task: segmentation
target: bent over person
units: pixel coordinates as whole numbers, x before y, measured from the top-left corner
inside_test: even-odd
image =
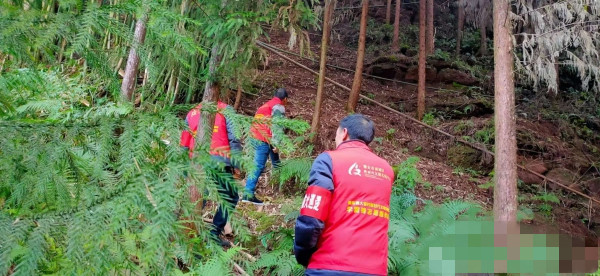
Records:
[[[273,168],[277,167],[280,163],[277,145],[280,137],[272,131],[273,126],[271,123],[272,118],[276,116],[284,116],[285,112],[285,106],[288,96],[287,89],[280,88],[275,91],[273,98],[266,103],[259,107],[254,117],[254,121],[251,127],[251,134],[252,138],[250,142],[255,150],[254,162],[256,166],[253,172],[249,174],[246,182],[245,191],[242,201],[251,203],[262,206],[263,202],[255,196],[256,184],[265,167],[268,158],[270,158]]]
[[[233,179],[234,170],[238,170],[239,166],[235,161],[231,159],[232,152],[238,155],[242,150],[241,143],[235,135],[233,129],[233,124],[223,114],[223,110],[232,107],[220,101],[217,104],[217,111],[213,128],[209,153],[212,159],[221,165],[217,169],[226,172],[225,176],[220,175],[213,177],[219,186],[218,191],[224,200],[226,205],[220,205],[217,210],[213,219],[213,228],[211,231],[212,236],[224,247],[230,243],[220,237],[229,218],[229,211],[234,209],[237,204],[239,198],[237,188]],[[190,152],[191,158],[195,143],[195,138],[201,114],[201,103],[196,107],[187,113],[186,120],[187,124],[192,133],[186,130],[182,131],[180,145],[187,148]]]
[[[388,162],[374,154],[368,146],[374,137],[374,125],[371,120],[361,114],[353,114],[342,119],[336,133],[336,150],[321,153],[313,163],[310,173],[309,184],[295,227],[294,253],[298,262],[307,268],[306,275],[387,275],[388,235],[391,190],[394,177],[393,169]]]

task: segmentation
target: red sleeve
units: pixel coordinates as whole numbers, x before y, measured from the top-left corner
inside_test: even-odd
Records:
[[[308,188],[304,198],[300,213],[302,215],[311,217],[316,218],[322,221],[325,221],[328,215],[331,200],[332,192],[325,188],[314,185],[308,186]]]

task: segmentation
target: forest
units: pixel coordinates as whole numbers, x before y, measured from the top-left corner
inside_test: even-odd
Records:
[[[350,114],[363,113],[375,123],[375,135],[369,149],[392,165],[394,176],[389,205],[388,256],[384,256],[388,275],[562,275],[600,275],[600,0],[60,0],[0,0],[0,275],[306,275],[294,254],[295,224],[304,201],[313,162],[320,153],[333,150],[340,120]],[[220,183],[228,183],[241,192],[257,167],[258,148],[251,143],[258,112],[280,87],[289,92],[284,115],[269,118],[281,160],[278,166],[271,158],[257,184],[256,194],[265,204],[249,204],[244,196],[232,209]],[[241,149],[230,158],[239,168],[232,177],[214,157],[211,141],[220,118],[227,118],[227,132],[240,139]],[[230,215],[221,240],[212,235],[217,209]],[[189,111],[199,111],[198,129],[190,129]],[[183,131],[195,135],[189,150],[183,146]]]

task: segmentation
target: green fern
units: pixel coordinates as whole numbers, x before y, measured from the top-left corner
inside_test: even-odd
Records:
[[[4,237],[0,245],[0,273],[5,274],[13,266],[17,275],[43,271],[59,274],[92,275],[126,271],[139,274],[169,273],[178,270],[175,260],[179,258],[194,271],[232,273],[232,261],[249,269],[248,265],[227,255],[223,256],[217,254],[219,247],[210,241],[208,227],[194,211],[194,206],[189,201],[188,187],[194,185],[201,191],[208,191],[204,198],[221,202],[217,189],[216,179],[229,178],[211,159],[206,151],[199,151],[193,162],[203,165],[201,170],[190,170],[190,161],[178,141],[183,121],[168,110],[148,115],[144,112],[132,112],[131,106],[108,104],[91,109],[73,109],[69,117],[62,117],[64,113],[56,113],[61,120],[49,119],[44,113],[30,112],[22,119],[14,119],[0,123],[0,129],[9,139],[0,139],[0,169],[3,173],[0,186],[3,208],[0,214],[0,235]],[[299,271],[292,256],[287,252],[287,265],[270,269],[282,275]],[[180,217],[190,218],[200,232],[191,240],[183,229],[185,222]],[[252,234],[246,227],[236,227],[237,241],[248,241]],[[232,117],[240,131],[246,132],[251,121],[246,118]],[[232,209],[227,211],[234,213],[232,225],[242,225]],[[195,260],[194,254],[202,256],[204,261]],[[241,156],[241,160],[249,160],[247,156]],[[290,247],[288,236],[285,247]],[[78,264],[86,263],[85,270]]]
[[[429,259],[429,248],[439,241],[441,236],[447,234],[449,229],[453,229],[453,225],[459,220],[479,220],[477,217],[481,211],[480,207],[472,203],[457,201],[452,201],[442,205],[428,204],[418,213],[413,212],[414,206],[405,209],[404,204],[396,198],[392,197],[389,232],[389,243],[388,266],[390,275],[429,275],[429,270],[428,263],[425,261]],[[402,213],[401,213],[397,210],[406,210]]]
[[[560,203],[560,201],[558,197],[553,193],[544,193],[541,195],[537,195],[532,197],[532,200],[543,201],[541,202],[552,203]]]
[[[300,184],[299,187],[306,187],[309,179],[310,170],[312,166],[312,158],[298,158],[296,159],[287,159],[281,162],[280,166],[275,169],[273,176],[279,183],[279,187],[280,187],[291,180],[294,180],[295,183]]]
[[[126,115],[115,122],[106,117],[100,124],[66,126],[56,125],[0,125],[0,129],[12,139],[1,139],[0,169],[8,173],[0,182],[0,190],[5,197],[0,229],[0,234],[4,237],[0,251],[2,261],[1,272],[5,273],[13,263],[16,275],[30,275],[48,262],[58,274],[102,274],[112,270],[126,269],[144,274],[154,271],[170,271],[176,268],[173,255],[191,255],[191,250],[199,249],[197,245],[188,244],[175,211],[194,217],[193,207],[188,200],[187,185],[196,185],[202,190],[217,191],[213,179],[221,177],[208,162],[203,172],[189,171],[185,153],[174,143],[167,145],[163,140],[179,133],[182,120],[165,113],[153,116],[141,115]],[[50,234],[54,245],[65,249],[63,256],[53,255],[48,245]],[[197,158],[209,162],[210,158],[206,155]],[[15,254],[20,247],[24,247],[24,254]],[[77,264],[88,263],[85,271]],[[207,240],[207,231],[198,233]],[[215,191],[210,198],[219,200]],[[184,182],[184,170],[190,176]],[[199,229],[207,228],[199,223]]]
[[[293,229],[288,229],[284,228],[276,231],[268,233],[261,238],[264,247],[273,249],[269,252],[261,254],[260,258],[256,262],[252,264],[251,268],[253,271],[262,270],[262,275],[276,275],[280,276],[293,275],[304,275],[304,268],[296,262],[295,258],[291,251],[293,244]]]
[[[258,261],[252,265],[255,270],[259,269],[263,270],[262,275],[276,275],[280,276],[295,275],[304,275],[304,268],[296,262],[294,255],[288,250],[278,250],[263,254]]]
[[[238,257],[238,250],[223,251],[209,239],[209,227],[195,211],[187,190],[192,186],[205,193],[203,198],[222,203],[215,180],[226,177],[211,160],[203,144],[192,162],[178,143],[183,121],[179,116],[192,106],[174,106],[175,102],[200,100],[199,87],[207,78],[207,50],[218,44],[222,58],[217,77],[223,88],[244,82],[248,71],[264,56],[254,43],[264,36],[261,23],[271,22],[284,2],[235,1],[222,8],[218,0],[203,1],[181,12],[181,2],[141,1],[101,2],[49,1],[0,1],[0,118],[0,130],[3,134],[0,144],[0,237],[0,274],[28,275],[37,274],[73,275],[121,274],[182,274],[177,265],[186,266],[193,275],[233,275],[233,262],[250,271],[250,265]],[[147,85],[137,90],[141,103],[135,105],[112,102],[119,97],[120,81],[116,73],[123,67],[133,36],[133,26],[138,11],[146,3],[150,11],[145,44],[139,48],[140,72],[148,71]],[[247,138],[252,118],[228,112],[228,120],[234,122],[236,133],[243,138]],[[261,268],[283,275],[301,272],[289,252],[279,255],[288,261],[278,268],[265,266]],[[272,122],[300,135],[309,128],[306,122],[281,118]],[[252,238],[252,233],[230,209],[237,240],[244,242]],[[283,135],[281,150],[285,155],[295,153],[294,141]],[[242,168],[249,168],[252,160],[247,146],[239,158]],[[191,222],[198,231],[190,239],[187,230]],[[299,15],[305,26],[311,19],[301,16],[309,10],[301,9]],[[179,91],[169,85],[170,78],[179,81]],[[190,169],[190,163],[201,165],[199,169]],[[289,235],[281,244],[289,247]]]

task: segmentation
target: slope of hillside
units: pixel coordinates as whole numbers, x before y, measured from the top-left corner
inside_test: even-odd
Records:
[[[423,182],[415,189],[418,197],[440,203],[450,199],[472,200],[491,210],[494,189],[487,184],[492,179],[488,174],[493,166],[492,160],[481,155],[476,151],[459,147],[447,137],[426,129],[380,107],[360,101],[357,112],[370,116],[376,124],[376,139],[371,145],[372,149],[394,165],[399,164],[412,155],[420,158],[417,167],[423,176]],[[285,87],[291,91],[287,115],[308,121],[312,119],[316,93],[316,76],[269,52],[267,65],[258,70],[258,77],[254,84],[259,92],[257,98],[245,95],[243,99],[244,113],[250,115],[264,102],[270,98],[275,87]],[[534,217],[528,217],[523,221],[536,227],[532,231],[557,231],[595,239],[595,227],[599,221],[597,211],[586,207],[589,202],[559,189],[553,191],[560,197],[560,204],[540,201],[539,192],[526,184],[521,184],[520,203],[525,213],[536,211]],[[543,162],[552,168],[562,168],[580,149],[575,150],[567,143],[560,140],[560,134],[555,132],[559,129],[549,121],[519,119],[520,133],[528,134],[532,149],[524,149],[520,154],[524,160],[530,160],[532,156],[526,157],[526,151],[546,151]],[[427,95],[428,109],[436,126],[456,135],[484,136],[493,119],[492,114],[482,113],[455,119],[446,119],[435,112],[435,108],[451,101],[469,103],[472,99],[464,91],[430,90]],[[320,131],[313,155],[334,147],[334,139],[337,122],[347,114],[344,109],[349,93],[326,82]],[[406,110],[415,110],[409,106],[417,104],[413,100],[417,88],[411,85],[365,78],[363,82],[363,93],[380,102],[397,108],[404,106]],[[329,52],[328,63],[352,69],[356,51],[334,40]],[[347,86],[351,86],[353,73],[328,68],[327,76]],[[272,33],[270,44],[285,50],[287,43],[287,35],[282,33]],[[458,158],[474,158],[478,163],[473,168],[457,166],[451,154],[458,154]],[[261,185],[259,192],[271,198],[286,197]],[[317,71],[317,63],[290,56]],[[536,205],[548,203],[551,207],[543,213],[536,209]],[[430,82],[428,85],[442,88],[455,89],[450,85]],[[319,53],[318,42],[312,41],[312,52]],[[544,149],[534,148],[542,143]],[[377,58],[371,56],[367,62]],[[540,142],[538,138],[548,138]],[[454,102],[454,106],[463,104]]]

